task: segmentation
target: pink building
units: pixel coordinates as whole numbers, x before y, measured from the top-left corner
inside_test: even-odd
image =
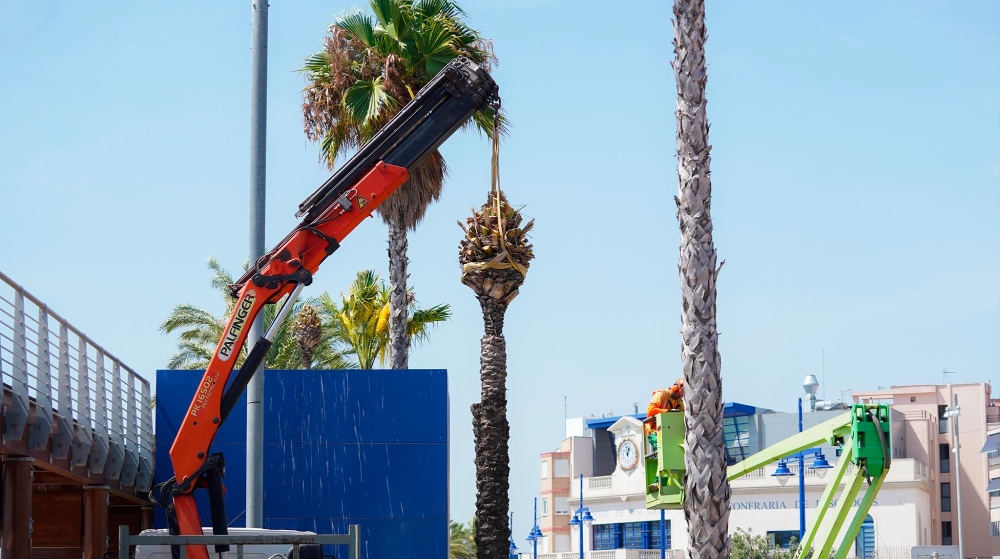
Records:
[[[887,390],[851,393],[856,403],[888,403],[905,417],[905,446],[908,457],[930,465],[929,481],[933,485],[930,521],[920,540],[932,545],[959,545],[958,483],[961,491],[961,537],[965,558],[986,558],[1000,555],[1000,497],[991,497],[990,491],[1000,490],[1000,460],[997,449],[1000,444],[1000,432],[990,439],[989,433],[1000,428],[997,401],[992,399],[990,384],[970,384],[893,386]],[[958,419],[959,454],[956,461],[955,417],[947,417],[945,413],[957,403],[961,413]]]

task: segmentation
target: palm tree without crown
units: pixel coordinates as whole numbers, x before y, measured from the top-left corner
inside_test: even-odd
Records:
[[[688,527],[689,555],[692,559],[715,559],[730,557],[730,538],[728,532],[729,506],[731,491],[727,476],[722,422],[723,416],[722,382],[716,319],[716,283],[721,264],[717,267],[717,256],[712,235],[709,124],[707,117],[705,43],[707,38],[704,0],[674,0],[674,59],[672,63],[676,81],[676,140],[678,160],[678,193],[675,198],[680,231],[679,271],[682,295],[682,363],[685,383],[686,471],[684,512]]]

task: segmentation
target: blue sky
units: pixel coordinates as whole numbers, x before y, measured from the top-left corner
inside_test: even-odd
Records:
[[[936,2],[710,2],[708,60],[716,247],[726,264],[719,281],[718,318],[726,400],[791,411],[805,374],[826,372],[821,397],[897,384],[939,382],[946,366],[957,383],[999,380],[1000,364],[1000,4],[994,1]],[[236,271],[247,254],[250,2],[17,2],[7,7],[0,35],[0,268],[146,377],[165,364],[175,343],[156,329],[174,305],[186,301],[219,311],[222,302],[207,284],[209,255]],[[563,436],[563,395],[569,416],[628,412],[679,375],[678,231],[672,197],[676,190],[671,29],[668,2],[640,1],[620,5],[584,0],[465,1],[472,23],[493,39],[501,63],[495,74],[514,127],[501,155],[503,185],[510,199],[535,219],[536,260],[507,318],[511,436],[511,493],[517,538],[528,534],[532,496],[538,492],[538,453],[553,450]],[[442,148],[451,171],[443,196],[410,239],[411,281],[422,304],[451,303],[455,317],[435,331],[431,344],[412,351],[411,367],[449,369],[451,401],[451,498],[453,518],[465,520],[473,515],[475,488],[469,405],[478,399],[480,312],[472,293],[458,282],[456,221],[484,201],[489,185],[489,145],[472,132],[455,136]],[[327,24],[352,2],[274,2],[270,8],[267,241],[272,246],[293,226],[296,205],[328,176],[302,133],[297,65],[318,48]],[[352,234],[306,292],[340,294],[358,269],[386,270],[386,227],[375,219]]]

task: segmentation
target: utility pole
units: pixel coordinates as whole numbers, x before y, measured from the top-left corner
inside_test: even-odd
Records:
[[[961,467],[959,418],[961,414],[961,409],[958,405],[958,400],[957,395],[953,395],[952,414],[953,419],[954,447],[956,468],[955,477],[957,516],[957,531],[959,554],[960,559],[964,559],[964,551],[962,535],[962,512],[961,489]]]
[[[965,549],[962,544],[962,445],[959,439],[958,419],[962,414],[962,408],[958,404],[958,394],[953,394],[951,407],[945,409],[944,416],[951,419],[952,436],[955,448],[952,450],[955,454],[955,506],[958,507],[958,527],[953,529],[958,531],[958,555],[959,559],[965,559]]]
[[[267,0],[252,0],[251,86],[250,167],[250,233],[249,260],[252,266],[265,253],[266,133],[267,60],[267,41],[268,7]],[[246,526],[260,528],[263,523],[263,405],[264,382],[263,364],[250,381],[247,394]],[[249,330],[248,343],[254,343],[264,335],[263,313],[259,314]]]

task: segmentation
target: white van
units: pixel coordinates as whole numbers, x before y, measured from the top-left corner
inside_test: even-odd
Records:
[[[322,559],[322,548],[318,545],[300,545],[300,558],[293,558],[293,545],[251,545],[243,545],[243,559],[268,559],[276,555],[289,559]],[[269,536],[292,535],[316,535],[312,532],[287,530],[272,530],[257,528],[246,528],[230,527],[227,532],[232,536],[243,536],[264,535]],[[138,545],[135,549],[134,559],[172,559],[170,546],[162,545]],[[222,554],[214,553],[214,546],[208,545],[210,559],[236,559],[236,545],[230,545],[230,551]],[[140,536],[166,536],[170,534],[167,529],[149,529],[141,531]],[[203,535],[213,535],[212,527],[203,527]]]

